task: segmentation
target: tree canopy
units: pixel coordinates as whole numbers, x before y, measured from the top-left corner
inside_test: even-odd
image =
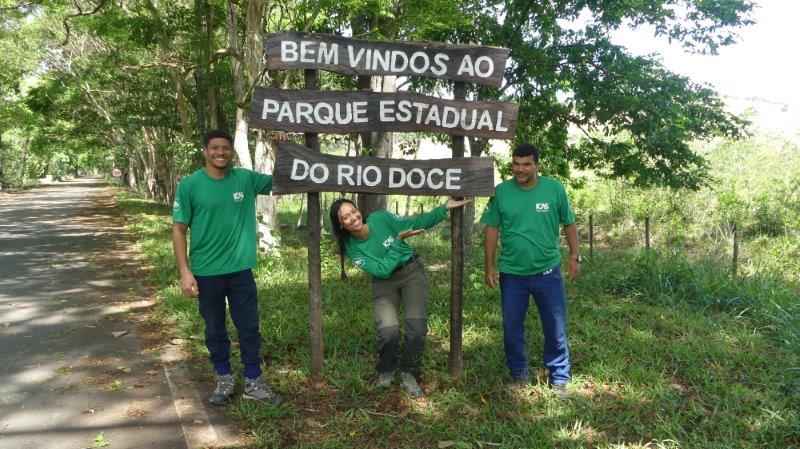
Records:
[[[0,2],[0,91],[4,100],[0,110],[0,181],[7,186],[61,167],[109,169],[113,165],[122,169],[130,183],[142,186],[155,198],[168,202],[179,176],[198,166],[199,135],[213,127],[244,128],[253,85],[296,87],[302,82],[300,73],[265,72],[262,44],[267,33],[292,29],[375,39],[420,40],[500,46],[511,49],[503,86],[497,88],[469,86],[469,98],[514,101],[520,105],[516,142],[529,141],[541,146],[549,173],[567,176],[571,167],[593,171],[611,178],[627,178],[637,184],[697,188],[707,179],[707,161],[690,147],[691,141],[719,136],[743,136],[747,122],[726,112],[722,101],[714,90],[665,69],[656,57],[637,57],[611,40],[614,29],[647,26],[690,52],[713,53],[736,41],[736,30],[752,23],[753,0],[648,0],[625,2],[586,0],[406,0],[289,1],[237,0],[182,0],[171,2],[152,0],[101,0],[17,2],[6,0]],[[400,83],[401,88],[441,94],[453,87],[443,82],[415,79]],[[323,89],[356,88],[356,77],[323,74]],[[257,138],[238,151],[241,163],[259,162]],[[472,153],[479,153],[487,143],[471,138]]]

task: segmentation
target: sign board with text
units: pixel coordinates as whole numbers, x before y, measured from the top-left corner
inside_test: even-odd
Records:
[[[469,82],[500,87],[509,50],[504,48],[468,45],[453,45],[437,43],[405,41],[401,42],[363,40],[315,33],[283,32],[267,37],[265,47],[268,69],[319,69],[353,75],[377,75],[422,76]]]
[[[476,157],[453,159],[409,160],[366,157],[352,157],[334,156],[315,152],[308,148],[290,141],[279,141],[273,176],[273,193],[280,194],[327,191],[389,194],[468,197],[477,196],[492,196],[494,186],[494,168],[492,158]]]
[[[518,104],[494,101],[479,101],[447,100],[411,92],[386,93],[362,91],[338,91],[330,92],[303,90],[287,90],[257,87],[254,91],[250,117],[251,126],[262,129],[293,132],[337,133],[368,132],[417,131],[439,132],[474,137],[512,139],[516,127]]]

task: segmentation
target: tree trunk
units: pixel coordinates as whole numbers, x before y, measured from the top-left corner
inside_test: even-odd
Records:
[[[476,209],[474,201],[466,203],[464,213],[466,253],[466,257],[468,260],[473,250],[472,239],[474,234],[475,228]],[[488,139],[476,138],[470,137],[469,139],[470,157],[479,157],[489,150],[489,143]]]
[[[245,29],[243,55],[247,78],[247,90],[251,91],[253,86],[266,83],[264,77],[266,62],[264,50],[266,10],[267,2],[256,0],[248,0],[243,5],[246,12]],[[265,250],[274,250],[278,247],[280,242],[276,235],[278,227],[276,204],[276,198],[270,194],[269,196],[260,196],[257,206],[260,218],[259,229],[262,235],[259,245]],[[255,159],[256,171],[264,173],[272,173],[274,168],[275,154],[275,148],[267,140],[267,133],[259,130],[256,134]]]
[[[142,132],[146,154],[150,169],[146,171],[148,196],[159,203],[166,204],[174,196],[174,184],[172,176],[172,159],[161,151],[159,151],[158,132],[155,128],[143,127]]]
[[[191,141],[192,137],[192,131],[189,119],[188,104],[183,91],[182,80],[180,72],[174,64],[169,64],[168,69],[176,94],[176,101],[181,123],[181,127],[183,136],[186,141]],[[160,39],[160,55],[163,62],[167,63],[171,63],[171,52],[170,47],[176,46],[176,42],[172,42],[166,31],[166,26],[163,21],[159,11],[154,4],[152,0],[145,0],[144,3],[157,25]]]
[[[240,166],[251,170],[253,166],[249,150],[248,135],[247,136],[248,124],[248,112],[246,109],[246,95],[244,67],[242,60],[244,56],[237,19],[236,6],[232,0],[227,3],[227,14],[226,18],[228,31],[228,42],[229,48],[233,53],[231,61],[236,107],[236,121],[234,139],[234,149],[238,157]]]
[[[22,157],[20,167],[20,183],[23,187],[27,179],[27,165],[30,159],[28,152],[28,147],[29,139],[30,138],[26,137],[23,142],[21,148]]]
[[[277,198],[271,194],[269,195],[258,195],[257,206],[259,219],[258,230],[261,234],[259,241],[259,247],[266,251],[275,250],[279,245],[279,240],[275,234],[275,230],[278,229],[277,212]],[[256,165],[255,170],[262,173],[272,173],[274,169],[275,159],[275,154],[270,143],[265,140],[265,132],[261,130],[256,132],[256,144],[255,153]]]
[[[137,168],[135,162],[135,157],[128,151],[126,151],[126,156],[128,163],[128,172],[127,174],[128,186],[132,188],[136,188],[138,184],[138,180],[136,170]]]
[[[2,131],[0,131],[0,193],[5,189],[7,184],[6,181],[6,176],[3,168],[4,166],[4,152],[2,138]]]
[[[393,133],[388,132],[361,133],[362,145],[362,152],[367,155],[384,158],[391,158],[393,151]],[[362,86],[366,86],[365,78],[371,78],[370,83],[371,90],[375,92],[396,92],[396,76],[359,76],[359,88],[363,90]],[[380,194],[359,194],[359,207],[364,214],[368,215],[374,211],[387,209],[387,196]]]
[[[196,87],[196,105],[197,125],[201,135],[205,135],[209,130],[208,120],[206,115],[209,103],[208,98],[210,90],[208,84],[210,65],[210,58],[208,37],[207,33],[210,16],[208,12],[209,8],[206,0],[194,0],[194,18],[196,46],[196,59],[197,67],[194,72]]]

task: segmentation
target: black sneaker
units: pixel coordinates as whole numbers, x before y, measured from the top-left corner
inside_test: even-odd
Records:
[[[232,394],[233,394],[235,386],[235,381],[233,375],[231,373],[223,375],[217,375],[217,385],[209,399],[209,402],[214,405],[224,405],[230,403]]]
[[[245,386],[244,388],[243,399],[261,401],[273,405],[278,405],[282,403],[283,399],[279,394],[275,393],[266,385],[261,376],[254,379],[245,378]]]

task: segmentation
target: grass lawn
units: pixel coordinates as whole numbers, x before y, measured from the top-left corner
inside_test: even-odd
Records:
[[[516,394],[501,386],[507,377],[503,355],[499,293],[482,286],[482,252],[477,248],[467,262],[464,316],[464,377],[455,380],[448,373],[449,242],[446,237],[446,224],[413,239],[430,272],[429,332],[422,382],[427,397],[411,401],[397,385],[388,392],[374,389],[375,335],[370,311],[369,278],[349,263],[348,280],[340,281],[338,258],[329,235],[323,233],[324,383],[312,384],[309,377],[306,229],[295,229],[297,207],[281,202],[282,243],[281,256],[262,257],[255,272],[259,290],[265,373],[269,384],[287,399],[279,409],[237,400],[228,409],[261,447],[336,448],[521,448],[552,447],[781,448],[800,447],[798,317],[797,286],[750,279],[730,279],[711,262],[689,262],[684,256],[630,253],[603,255],[584,264],[584,274],[577,283],[567,282],[570,342],[573,366],[572,399],[559,401],[546,386],[541,361],[542,334],[533,304],[527,320],[530,360],[536,379],[531,386]],[[149,203],[121,190],[117,195],[159,290],[161,318],[173,328],[176,336],[184,337],[213,383],[210,364],[204,363],[203,326],[194,301],[181,297],[171,248],[169,208]]]

